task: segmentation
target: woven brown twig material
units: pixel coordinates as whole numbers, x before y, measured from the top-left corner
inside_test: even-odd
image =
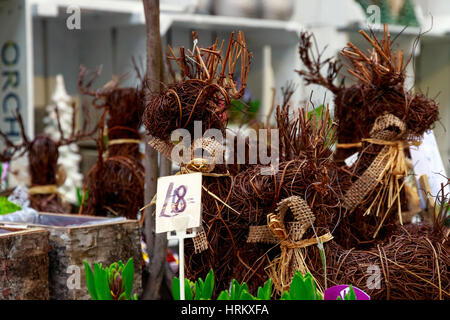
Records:
[[[173,131],[180,128],[188,130],[193,137],[195,121],[201,121],[202,131],[212,128],[219,130],[224,134],[226,125],[226,111],[230,106],[231,100],[241,98],[245,91],[251,56],[246,45],[245,38],[241,31],[236,34],[232,33],[226,47],[223,40],[220,44],[217,39],[214,44],[207,48],[201,48],[195,44],[193,51],[180,47],[178,57],[169,45],[169,53],[167,57],[169,70],[175,82],[163,87],[161,92],[155,93],[148,91],[146,95],[146,108],[143,118],[143,122],[149,135],[168,142]],[[177,77],[172,68],[174,62],[181,73]],[[240,79],[240,86],[237,80],[238,75]],[[194,38],[198,37],[194,32]]]
[[[298,269],[304,276],[308,271],[304,254],[300,249],[310,246],[317,243],[318,239],[314,238],[308,239],[302,239],[304,234],[308,228],[312,227],[315,217],[307,203],[301,198],[297,196],[292,196],[279,202],[276,209],[277,214],[270,213],[267,217],[267,226],[251,226],[247,242],[252,243],[260,242],[267,243],[277,243],[280,245],[281,255],[270,263],[268,267],[270,276],[276,289],[280,294],[288,289],[295,273]],[[325,242],[329,241],[334,238],[328,233],[321,237],[320,241]],[[293,217],[294,222],[286,223],[285,221],[288,211]]]
[[[345,249],[336,240],[329,242],[325,248],[325,253],[327,260],[327,276],[328,286],[350,283],[363,290],[370,295],[372,300],[437,300],[441,299],[450,300],[450,248],[447,240],[442,243],[443,237],[434,233],[430,225],[423,224],[421,225],[409,224],[404,226],[398,226],[385,242],[375,244],[367,249],[357,248]],[[307,264],[314,277],[323,285],[323,270],[320,255],[311,249],[307,255]]]

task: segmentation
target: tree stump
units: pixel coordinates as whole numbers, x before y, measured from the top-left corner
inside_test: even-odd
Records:
[[[49,246],[49,232],[43,229],[34,228],[34,229],[5,228],[0,228],[0,299],[11,300],[49,300],[49,294],[48,278],[49,268],[49,258],[48,254]]]
[[[50,299],[61,300],[89,300],[90,296],[86,286],[84,264],[85,259],[91,266],[96,262],[107,266],[121,259],[125,264],[129,258],[133,258],[135,267],[133,292],[140,295],[142,291],[141,271],[142,258],[140,244],[140,228],[137,220],[108,221],[109,218],[77,215],[39,213],[37,224],[27,224],[27,228],[42,228],[48,230],[50,247],[49,256],[49,272],[48,276]],[[88,223],[101,223],[102,219],[106,221],[102,224],[85,224]]]

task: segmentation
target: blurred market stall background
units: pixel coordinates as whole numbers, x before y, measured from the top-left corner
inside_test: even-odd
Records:
[[[161,0],[161,34],[164,45],[192,47],[192,31],[197,31],[204,46],[216,38],[228,38],[230,31],[241,30],[245,32],[249,47],[254,53],[248,84],[252,99],[256,102],[256,117],[264,117],[272,104],[272,87],[278,91],[290,79],[299,85],[293,98],[295,102],[319,105],[326,101],[332,108],[333,99],[332,94],[319,87],[305,87],[294,70],[301,67],[298,55],[298,39],[300,31],[306,29],[314,33],[320,48],[327,46],[324,56],[336,56],[349,40],[359,45],[364,45],[358,29],[367,29],[367,23],[389,23],[392,36],[397,37],[394,44],[414,56],[414,63],[410,65],[408,82],[439,101],[441,118],[434,131],[440,154],[448,175],[450,168],[450,103],[450,2],[446,0],[275,0]],[[12,121],[14,108],[19,106],[26,122],[26,129],[30,136],[46,131],[51,133],[51,118],[48,107],[56,104],[67,107],[73,100],[78,105],[90,103],[90,97],[82,98],[77,87],[77,79],[81,63],[91,70],[102,64],[102,72],[96,82],[97,87],[109,81],[113,75],[129,74],[123,85],[137,85],[137,79],[132,62],[132,56],[138,61],[138,65],[144,66],[146,42],[142,0],[1,0],[0,5],[0,37],[2,52],[1,128],[10,132],[13,139],[19,127]],[[65,159],[74,166],[80,165],[80,172],[85,175],[97,159],[95,142],[82,142],[68,150]],[[20,181],[26,165],[25,161],[15,163],[16,181]],[[75,186],[81,184],[81,177],[75,169],[69,182]]]

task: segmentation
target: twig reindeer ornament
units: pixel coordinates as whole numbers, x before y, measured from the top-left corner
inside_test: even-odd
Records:
[[[222,142],[216,148],[206,136],[196,138],[195,129],[195,122],[200,120],[203,134],[209,129],[216,129],[225,136],[227,121],[226,113],[232,99],[240,99],[244,94],[252,55],[248,49],[243,32],[231,33],[228,41],[216,41],[209,47],[197,46],[197,36],[194,32],[194,46],[192,50],[180,47],[176,55],[172,47],[168,48],[168,68],[174,82],[163,86],[161,92],[146,92],[146,109],[143,116],[143,122],[151,139],[148,144],[175,163],[179,162],[174,155],[181,145],[185,145],[186,150],[202,150],[202,156],[188,157],[181,162],[181,173],[194,172],[202,172],[203,177],[202,210],[202,230],[197,237],[186,242],[186,273],[189,278],[205,277],[210,268],[214,269],[217,284],[216,291],[225,290],[232,276],[232,261],[236,252],[231,244],[233,236],[227,225],[230,216],[239,216],[227,203],[228,197],[232,182],[229,166],[223,163],[205,163],[205,155],[209,153],[212,161],[218,154],[223,160]],[[194,139],[184,139],[177,144],[171,142],[171,134],[178,129],[186,129]],[[233,213],[228,215],[228,210]],[[236,79],[240,76],[240,82]]]
[[[91,86],[101,71],[98,69],[90,74],[90,78],[85,84],[84,79],[87,72],[86,68],[81,65],[78,83],[80,92],[93,97],[92,106],[103,110],[103,115],[98,126],[99,130],[97,139],[98,153],[97,163],[91,168],[85,180],[84,189],[89,196],[80,208],[80,213],[96,215],[124,216],[135,219],[144,201],[144,168],[142,162],[142,155],[139,148],[141,137],[138,131],[143,110],[143,88],[119,88],[120,83],[123,78],[116,76],[101,88],[97,90],[92,90]],[[138,69],[135,65],[139,80],[142,84],[142,79]],[[105,136],[108,140],[105,145]]]
[[[426,131],[431,129],[432,125],[438,118],[438,106],[437,102],[418,93],[405,89],[406,69],[412,57],[405,58],[403,52],[394,50],[387,24],[382,37],[379,40],[372,30],[369,35],[363,31],[359,32],[370,45],[370,50],[364,52],[351,42],[341,51],[341,55],[349,65],[347,72],[356,78],[356,83],[348,87],[344,86],[344,82],[338,85],[333,84],[342,66],[331,59],[321,60],[322,53],[316,55],[312,49],[312,34],[301,33],[299,51],[305,69],[298,71],[307,84],[318,84],[330,90],[335,96],[335,118],[338,123],[337,137],[338,141],[335,159],[341,163],[345,172],[341,180],[349,180],[343,205],[352,221],[344,220],[354,237],[347,237],[349,247],[362,243],[369,243],[386,235],[389,229],[394,228],[396,223],[403,224],[402,211],[406,207],[405,186],[405,178],[408,174],[408,168],[405,160],[411,146],[418,144]],[[343,162],[347,157],[358,151],[357,161],[347,169]],[[321,74],[321,68],[328,68],[326,77]]]
[[[60,138],[56,141],[45,134],[39,134],[32,141],[26,135],[21,115],[17,111],[17,116],[21,131],[22,141],[20,144],[16,144],[11,141],[4,132],[0,131],[0,135],[5,142],[5,146],[0,154],[0,160],[3,162],[12,161],[26,154],[28,155],[31,183],[29,191],[30,206],[36,210],[44,212],[63,213],[70,212],[70,206],[64,202],[64,196],[58,193],[58,187],[64,183],[65,177],[65,171],[57,165],[59,154],[58,148],[84,139],[90,137],[94,131],[87,132],[87,121],[84,122],[82,129],[76,131],[76,115],[75,104],[72,104],[73,109],[72,122],[72,127],[70,136],[66,137],[62,129],[58,108],[55,106],[56,119]]]

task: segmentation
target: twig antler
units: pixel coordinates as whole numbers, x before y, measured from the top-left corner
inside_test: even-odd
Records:
[[[19,144],[15,143],[11,140],[8,137],[4,132],[0,130],[0,137],[2,137],[5,143],[5,147],[3,149],[0,154],[0,161],[5,162],[11,161],[16,154],[18,158],[22,156],[27,152],[30,142],[25,132],[23,120],[18,110],[17,109],[16,114],[21,132],[22,142]]]
[[[85,115],[82,128],[77,131],[75,131],[77,114],[76,109],[76,105],[74,101],[71,106],[73,110],[72,114],[71,127],[71,131],[69,136],[65,137],[61,124],[59,110],[56,105],[54,109],[56,116],[57,125],[60,137],[58,141],[56,141],[57,146],[69,145],[74,142],[82,140],[82,139],[92,137],[97,130],[98,126],[94,126],[94,128],[90,131],[87,130],[89,120],[88,119],[88,109],[84,107],[84,115]]]
[[[295,70],[299,75],[303,77],[307,85],[312,84],[318,84],[328,89],[336,94],[340,90],[339,86],[334,85],[334,81],[339,73],[342,67],[339,63],[332,58],[328,58],[322,61],[322,56],[326,48],[322,52],[318,52],[317,45],[315,45],[317,52],[317,58],[313,51],[312,38],[314,38],[313,34],[306,32],[301,32],[300,39],[299,50],[300,58],[307,70]],[[327,67],[327,74],[325,78],[321,73],[321,70],[325,67]]]
[[[405,63],[404,58],[404,54],[401,50],[396,53],[391,51],[391,45],[390,34],[388,29],[388,25],[384,25],[383,40],[379,41],[371,29],[371,37],[365,32],[361,30],[360,33],[370,44],[372,48],[369,55],[367,55],[350,42],[347,44],[349,48],[345,48],[341,51],[341,55],[349,59],[352,65],[351,70],[349,67],[348,72],[367,85],[377,85],[375,86],[403,84],[405,79],[405,69],[412,57],[411,55]]]
[[[200,80],[218,86],[223,93],[225,93],[233,99],[241,98],[244,93],[252,55],[248,50],[245,40],[244,33],[239,31],[235,39],[235,33],[231,33],[225,56],[222,55],[224,47],[224,39],[219,46],[217,38],[213,45],[207,48],[199,48],[196,44],[192,51],[183,47],[179,47],[179,57],[176,56],[171,46],[168,46],[169,53],[167,57],[170,72],[174,78],[174,73],[171,64],[174,60],[181,72],[182,80],[191,79]],[[239,88],[237,87],[236,74],[236,69],[240,58],[240,79],[241,83]],[[197,39],[196,33],[193,33],[195,43]]]

